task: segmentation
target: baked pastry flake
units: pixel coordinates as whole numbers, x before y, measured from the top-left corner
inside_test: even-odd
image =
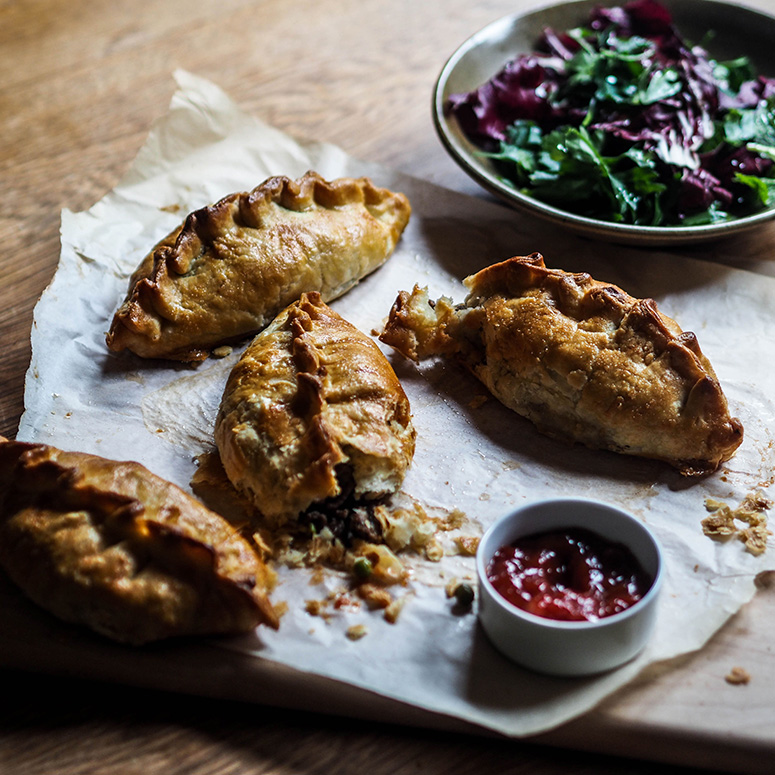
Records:
[[[400,292],[380,339],[414,361],[439,354],[459,359],[505,405],[532,421],[541,432],[597,448],[665,461],[686,475],[710,473],[732,456],[744,438],[741,422],[730,416],[726,400],[709,360],[703,355],[693,332],[683,332],[675,321],[660,313],[653,299],[635,299],[617,286],[597,281],[585,273],[573,274],[545,267],[543,257],[538,253],[497,263],[463,280],[469,292],[464,304],[454,305],[448,297],[431,302],[427,290],[416,286],[412,293]]]
[[[277,629],[279,619],[267,596],[275,576],[233,526],[173,485],[134,462],[116,462],[84,453],[66,452],[50,446],[0,439],[0,565],[31,600],[66,621],[82,624],[117,641],[138,645],[173,636],[231,634],[251,631],[260,623]]]
[[[315,172],[309,172],[295,182],[287,177],[271,177],[250,192],[232,194],[212,205],[190,213],[184,223],[157,244],[132,275],[127,297],[115,314],[106,341],[112,351],[128,349],[141,357],[170,359],[194,362],[204,360],[215,347],[237,341],[259,331],[303,292],[318,291],[326,302],[338,297],[387,260],[392,253],[410,217],[411,208],[405,195],[376,187],[368,178],[341,178],[328,182]]]

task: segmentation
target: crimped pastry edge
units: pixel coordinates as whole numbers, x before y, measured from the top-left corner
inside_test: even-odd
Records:
[[[696,382],[711,377],[719,395],[723,395],[712,366],[702,353],[696,335],[690,331],[682,331],[676,322],[659,311],[656,301],[650,298],[636,299],[614,284],[596,280],[587,273],[572,273],[546,267],[542,253],[535,252],[527,256],[517,256],[492,265],[464,279],[463,284],[470,290],[464,305],[474,307],[479,299],[494,295],[519,296],[526,290],[539,288],[550,292],[560,313],[581,323],[593,315],[605,315],[618,324],[627,314],[629,323],[636,323],[636,330],[652,340],[659,348],[670,352],[671,364],[684,379]]]
[[[367,500],[380,499],[398,490],[413,457],[416,433],[412,421],[408,399],[388,360],[371,339],[325,304],[317,291],[301,294],[300,299],[287,307],[256,339],[269,334],[277,327],[289,329],[291,336],[290,345],[295,369],[296,391],[292,402],[297,412],[309,411],[309,426],[303,438],[312,445],[310,452],[313,462],[294,486],[301,506],[295,515],[286,510],[269,509],[263,494],[252,486],[250,470],[255,464],[248,461],[240,445],[236,443],[235,431],[228,421],[237,408],[231,404],[232,382],[241,371],[241,361],[236,364],[227,382],[216,421],[215,436],[224,468],[232,484],[250,499],[267,520],[282,524],[311,506],[342,493],[335,472],[336,466],[342,463],[353,464],[355,479],[355,497]],[[401,426],[401,433],[392,435],[401,446],[400,454],[384,457],[366,453],[345,442],[337,430],[331,427],[321,413],[328,400],[325,384],[325,370],[315,345],[303,338],[306,326],[311,324],[311,317],[319,318],[321,314],[334,316],[356,334],[383,369],[389,370],[397,409],[401,411],[401,418],[392,422]],[[243,355],[243,359],[252,357],[250,347]]]
[[[660,459],[679,470],[685,476],[705,475],[718,469],[721,463],[733,456],[743,439],[743,427],[738,419],[729,416],[727,402],[711,364],[701,351],[695,334],[681,330],[677,323],[661,313],[653,299],[635,299],[616,285],[595,280],[587,273],[572,273],[547,268],[540,252],[526,256],[516,256],[487,267],[462,281],[469,292],[464,304],[455,305],[447,296],[434,301],[429,298],[427,289],[416,285],[411,293],[400,291],[394,303],[380,339],[406,357],[416,361],[435,355],[454,357],[470,370],[466,357],[466,342],[447,332],[460,330],[460,320],[481,302],[495,296],[512,297],[537,288],[550,291],[560,313],[583,322],[584,314],[608,314],[617,325],[626,315],[629,323],[635,323],[635,330],[650,338],[660,348],[669,354],[670,363],[680,377],[693,385],[687,403],[688,410],[697,415],[716,412],[729,420],[709,433],[708,445],[717,449],[719,453],[707,458]]]
[[[45,444],[10,441],[0,436],[0,561],[8,575],[36,604],[67,621],[84,625],[107,637],[134,646],[170,637],[212,634],[235,634],[250,631],[261,623],[277,630],[280,619],[265,594],[275,577],[244,538],[231,525],[175,485],[160,478],[138,463],[114,461],[85,453],[67,452]],[[36,546],[31,535],[39,529],[33,524],[46,518],[48,512],[55,518],[81,514],[102,540],[109,534],[124,535],[127,542],[136,541],[141,551],[150,551],[155,557],[165,543],[170,553],[158,572],[176,578],[172,566],[180,565],[182,577],[198,585],[204,577],[212,577],[212,585],[200,592],[231,611],[216,629],[187,629],[158,616],[155,611],[147,616],[138,613],[130,593],[124,609],[121,582],[115,590],[90,583],[86,576],[83,584],[60,574],[54,554]],[[172,493],[168,508],[173,518],[168,524],[161,518],[147,517],[143,500],[113,487],[90,483],[79,467],[79,460],[87,469],[92,460],[99,466],[112,467],[119,479],[128,471],[141,479],[142,485]],[[238,543],[237,554],[248,553],[252,560],[251,567],[234,567],[234,552],[227,557],[207,539],[215,527]],[[29,503],[24,502],[25,492],[16,492],[16,484],[26,487],[38,480],[62,491],[61,504],[49,508],[38,491]],[[6,554],[12,537],[33,552],[26,558]],[[20,515],[25,515],[23,527],[9,525]],[[206,523],[196,526],[198,514],[206,515]],[[187,513],[179,508],[191,504],[192,511]],[[112,545],[108,542],[99,554],[109,551]],[[36,575],[36,561],[42,564]],[[80,556],[73,562],[79,567]]]
[[[143,260],[130,279],[128,294],[116,312],[106,337],[108,349],[117,352],[129,349],[144,357],[197,362],[205,360],[214,347],[239,341],[257,331],[224,338],[205,347],[192,345],[156,352],[156,345],[163,338],[159,318],[165,319],[160,287],[164,277],[185,274],[208,241],[208,232],[213,233],[219,221],[235,214],[235,220],[246,225],[260,226],[262,212],[274,202],[288,210],[303,211],[317,205],[331,209],[359,202],[376,211],[391,204],[400,216],[393,224],[390,232],[393,246],[397,243],[410,217],[411,207],[405,195],[374,184],[369,177],[343,177],[328,181],[311,169],[296,181],[284,175],[270,177],[251,190],[229,194],[218,201],[189,213],[183,223],[161,240]]]

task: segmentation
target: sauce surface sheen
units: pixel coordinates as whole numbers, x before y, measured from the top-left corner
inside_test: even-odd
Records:
[[[589,530],[578,528],[571,528],[529,535],[497,550],[487,569],[487,576],[498,593],[510,603],[534,615],[557,620],[593,621],[624,611],[643,597],[651,586],[652,580],[629,549],[622,544],[612,542]]]

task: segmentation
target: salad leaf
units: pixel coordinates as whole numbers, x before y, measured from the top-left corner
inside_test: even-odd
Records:
[[[733,95],[740,91],[741,87],[747,82],[753,79],[755,75],[753,67],[747,57],[740,57],[736,59],[726,62],[715,62],[713,68],[713,75],[720,88],[729,94]]]
[[[759,177],[752,175],[746,175],[738,172],[735,177],[738,182],[749,187],[754,191],[762,205],[766,207],[775,203],[775,179]]]
[[[527,190],[544,201],[562,206],[584,216],[604,211],[608,219],[613,221],[651,224],[660,220],[662,213],[660,198],[666,187],[659,177],[653,155],[636,149],[630,149],[617,156],[603,156],[600,151],[600,137],[583,127],[563,127],[543,135],[535,123],[523,122],[516,126],[498,153],[490,154],[491,158],[508,170],[507,174]]]
[[[775,146],[775,98],[761,102],[751,109],[732,109],[723,116],[722,122],[725,140],[731,144],[752,143]]]
[[[650,105],[674,96],[680,92],[682,88],[682,84],[679,72],[673,68],[655,71],[646,81],[645,85],[640,91],[640,104],[645,105]]]

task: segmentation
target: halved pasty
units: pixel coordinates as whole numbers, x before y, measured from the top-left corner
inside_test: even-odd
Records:
[[[112,351],[127,349],[143,357],[203,361],[214,347],[257,333],[303,292],[318,291],[325,301],[338,297],[379,266],[391,255],[410,217],[411,208],[405,195],[374,186],[368,178],[343,178],[328,182],[312,171],[295,182],[286,177],[272,177],[248,193],[236,193],[190,214],[182,225],[165,238],[147,255],[131,278],[127,298],[115,314],[106,342]]]
[[[116,462],[88,454],[62,451],[51,446],[0,440],[0,566],[33,601],[66,621],[83,624],[102,634],[124,643],[139,644],[174,636],[249,632],[261,623],[277,629],[278,618],[267,596],[275,577],[245,539],[229,523],[168,482],[134,462]]]
[[[416,286],[412,293],[400,292],[380,339],[414,361],[437,354],[457,357],[505,405],[532,421],[542,432],[597,448],[666,461],[687,475],[711,472],[734,454],[744,435],[741,423],[730,416],[726,400],[709,360],[704,356],[693,333],[683,332],[674,321],[660,313],[653,299],[636,300],[614,285],[598,282],[585,273],[573,274],[546,268],[542,256],[536,253],[495,264],[463,280],[469,291],[465,303],[454,307],[450,299],[429,300],[427,291]]]
[[[409,403],[395,373],[376,343],[324,304],[318,293],[309,293],[289,306],[251,343],[229,376],[216,421],[215,437],[225,471],[235,487],[248,497],[270,524],[278,525],[293,519],[313,504],[349,495],[362,500],[377,499],[397,491],[413,458],[415,438]]]

